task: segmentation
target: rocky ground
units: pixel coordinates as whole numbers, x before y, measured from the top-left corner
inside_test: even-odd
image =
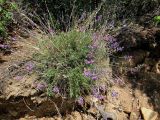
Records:
[[[35,86],[37,78],[36,74],[32,73],[29,69],[30,65],[34,63],[32,59],[35,49],[33,46],[36,46],[36,42],[35,38],[31,37],[24,38],[17,35],[16,40],[12,46],[13,50],[10,55],[3,55],[0,64],[0,120],[13,120],[17,119],[24,120],[89,120],[105,119],[122,120],[160,120],[160,80],[160,49],[159,51],[160,45],[160,30],[156,28],[143,30],[133,31],[129,29],[123,29],[117,36],[118,39],[122,40],[122,44],[126,47],[128,52],[123,54],[134,56],[127,60],[121,59],[116,59],[118,64],[124,67],[118,67],[118,72],[113,68],[113,72],[116,72],[122,76],[121,82],[115,83],[108,87],[108,89],[106,93],[106,97],[103,101],[99,101],[91,96],[86,96],[85,101],[85,108],[78,107],[73,100],[69,100],[60,96],[56,96],[53,98],[48,98],[45,94],[40,92],[35,89]],[[126,65],[132,68],[137,71],[132,74],[125,69],[124,69]],[[138,72],[137,68],[141,69]]]

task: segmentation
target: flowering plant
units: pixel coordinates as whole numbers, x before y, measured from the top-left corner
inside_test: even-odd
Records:
[[[98,99],[102,100],[105,98],[102,94],[106,85],[97,87],[96,83],[100,78],[101,76],[98,71],[96,67],[97,63],[101,61],[102,59],[106,59],[107,53],[107,47],[112,52],[122,51],[122,48],[120,47],[118,42],[111,36],[107,36],[99,34],[100,33],[82,32],[74,30],[68,32],[58,34],[47,40],[46,40],[40,44],[41,52],[39,52],[43,54],[38,54],[39,57],[35,57],[38,62],[38,68],[41,78],[46,82],[44,83],[49,84],[46,86],[50,95],[53,94],[61,94],[61,95],[73,98],[78,98],[86,94],[93,94],[93,96],[98,98]],[[97,89],[93,91],[93,87],[94,89],[96,85]],[[81,100],[77,100],[82,102],[82,98]]]

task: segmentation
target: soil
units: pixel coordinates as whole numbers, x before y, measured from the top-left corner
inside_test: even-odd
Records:
[[[33,48],[37,42],[35,38],[31,37],[25,38],[18,36],[17,35],[17,39],[12,46],[12,51],[10,55],[3,55],[0,65],[0,120],[17,120],[15,119],[24,120],[95,120],[103,118],[101,114],[92,103],[96,100],[91,96],[87,96],[85,100],[86,102],[86,109],[77,106],[73,100],[69,100],[60,96],[56,96],[53,98],[49,97],[45,94],[35,89],[36,79],[37,81],[37,75],[31,71],[26,70],[26,64],[33,61],[33,54],[37,51]],[[154,79],[151,83],[150,80],[145,80],[140,77],[138,81],[134,79],[131,79],[124,77],[121,82],[122,84],[115,83],[110,86],[106,94],[106,98],[102,101],[96,101],[98,105],[103,107],[103,111],[112,113],[116,116],[118,120],[131,120],[131,113],[136,113],[135,117],[138,119],[143,119],[142,115],[139,108],[144,107],[150,109],[156,112],[160,113],[160,105],[159,101],[160,97],[160,93],[159,86],[155,87],[155,83],[153,84]],[[158,76],[157,79],[159,79],[160,77],[159,73],[152,72],[151,74],[144,73],[146,77],[148,75],[150,79],[156,74]],[[150,89],[152,91],[146,91]],[[148,89],[145,88],[148,86]],[[112,94],[117,93],[114,95]]]

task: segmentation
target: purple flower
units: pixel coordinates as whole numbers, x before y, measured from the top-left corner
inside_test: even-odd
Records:
[[[9,49],[11,47],[8,45],[2,45],[1,43],[0,48],[5,49]]]
[[[96,41],[98,38],[98,34],[97,33],[93,33],[92,39],[94,40],[92,41]]]
[[[115,52],[119,52],[123,50],[124,48],[125,47],[121,47],[119,42],[116,41],[118,40],[113,37],[109,35],[105,35],[107,36],[104,36],[104,40],[107,42],[107,46],[111,51]]]
[[[95,97],[99,100],[104,100],[105,96],[104,96],[100,94],[93,96]]]
[[[86,69],[84,71],[84,75],[87,77],[91,77],[92,75],[91,71]]]
[[[101,85],[100,87],[99,85],[99,90],[101,90],[103,92],[107,91],[106,90],[106,86],[105,85]]]
[[[123,51],[124,47],[117,47],[116,51],[118,52],[119,50],[119,52]]]
[[[96,21],[101,21],[102,17],[102,15],[98,15],[100,16],[96,16]]]
[[[97,80],[98,79],[97,75],[92,75],[91,78],[93,80]]]
[[[93,45],[87,46],[92,50],[98,49],[97,48],[97,47],[96,43],[91,44]]]
[[[49,30],[48,28],[49,33],[52,34],[55,32],[51,27]]]
[[[120,85],[124,84],[123,79],[119,77],[117,77],[114,79],[115,83],[122,84]]]
[[[12,40],[15,41],[16,41],[16,37],[12,37]]]
[[[97,49],[98,46],[97,46],[96,42],[93,42],[92,45],[92,49],[95,49],[93,50]]]
[[[96,87],[93,87],[92,92],[93,96],[95,96],[99,94],[100,94],[99,91],[100,90]]]
[[[92,93],[94,97],[100,100],[104,100],[105,97],[101,94],[98,87],[94,87],[92,90]]]
[[[56,85],[55,87],[53,87],[52,91],[55,93],[59,93],[59,89]]]
[[[84,70],[83,74],[84,72],[84,76],[91,78],[93,80],[97,80],[98,78],[98,76],[94,73],[89,70],[85,69]]]
[[[116,50],[119,46],[120,45],[116,42],[112,43],[110,43],[109,47],[112,49]]]
[[[85,60],[85,63],[88,64],[93,64],[94,62],[94,60],[92,59],[88,60]]]
[[[104,38],[104,40],[110,43],[116,42],[116,39],[110,35],[105,35]]]
[[[94,43],[92,46],[93,49],[97,49],[97,45]]]
[[[24,78],[21,76],[16,76],[15,78],[16,80],[20,80]]]
[[[77,100],[77,103],[82,106],[84,105],[84,98],[80,96]]]
[[[46,84],[42,83],[38,83],[36,87],[37,90],[41,91],[45,90],[46,86],[47,88]]]
[[[118,91],[117,93],[114,89],[111,94],[112,97],[117,97],[118,95]]]
[[[93,53],[91,52],[87,54],[87,58],[90,59],[94,58],[93,57]]]
[[[35,66],[31,61],[25,64],[26,68],[26,70],[31,71],[32,71]]]
[[[87,16],[86,12],[87,11],[83,12],[79,20],[80,21],[84,20],[86,17]]]

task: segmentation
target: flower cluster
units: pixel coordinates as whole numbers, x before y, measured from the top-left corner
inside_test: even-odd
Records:
[[[59,94],[60,92],[59,88],[57,87],[59,86],[54,86],[52,90],[52,92],[56,93],[54,94]]]
[[[93,36],[91,45],[88,46],[89,50],[89,52],[86,57],[85,63],[88,65],[90,65],[94,63],[95,62],[94,59],[95,52],[97,48],[98,45],[97,44],[98,37],[96,33],[94,33]]]
[[[98,76],[95,72],[85,68],[84,71],[84,76],[92,79],[93,80],[97,80],[98,78]]]
[[[100,16],[96,16],[96,21],[98,22],[102,20],[102,15],[98,15]]]
[[[100,43],[100,42],[105,41],[106,46],[111,53],[111,54],[115,52],[119,52],[123,50],[123,47],[120,47],[120,45],[115,38],[110,35],[105,35],[105,36],[99,33],[94,33],[92,37],[92,42],[90,46],[89,47],[89,51],[88,53],[85,61],[86,65],[89,65],[89,67],[84,69],[84,73],[83,71],[84,76],[90,78],[92,80],[97,80],[99,79],[98,75],[95,70],[90,68],[90,65],[94,65],[96,61],[95,60],[96,51],[100,46],[99,47]],[[106,90],[106,86],[104,85],[102,86],[94,86],[92,90],[90,91],[92,91],[92,95],[98,99],[100,100],[104,100],[105,96],[103,94]],[[117,82],[121,82],[121,80],[120,79],[116,79]]]
[[[16,37],[12,37],[11,39],[12,41],[16,41],[18,39]]]
[[[104,100],[105,96],[102,94],[105,93],[106,89],[107,88],[103,85],[104,86],[94,86],[92,90],[92,95],[99,100]]]
[[[117,76],[114,78],[114,83],[121,84],[119,85],[124,85],[125,84],[122,78],[121,78]]]
[[[30,72],[32,71],[35,66],[33,62],[30,61],[26,63],[25,66],[27,71]]]
[[[37,82],[39,83],[34,83],[33,85],[36,90],[41,91],[45,91],[48,86],[47,83],[43,82]],[[58,86],[53,86],[52,88],[52,92],[55,94],[60,94],[60,90]]]
[[[117,93],[114,89],[111,93],[111,96],[114,98],[118,97],[118,91]]]
[[[7,45],[0,44],[0,49],[9,49],[10,47],[11,46]]]
[[[125,47],[121,47],[119,41],[118,43],[117,39],[110,35],[105,35],[104,38],[105,42],[106,40],[107,46],[106,46],[109,50],[110,51],[114,53],[115,52],[119,52],[123,51],[123,48]]]
[[[93,56],[94,51],[98,48],[98,44],[100,40],[105,41],[106,45],[106,47],[108,50],[108,52],[112,53],[124,51],[122,50],[125,48],[120,46],[120,42],[118,42],[118,40],[112,36],[107,34],[108,35],[103,35],[99,33],[94,33],[92,39],[92,43],[89,47],[91,52],[87,55],[90,56],[88,57]],[[86,63],[92,64],[93,60],[92,62],[88,62]]]
[[[98,47],[98,41],[100,37],[99,34],[95,33],[94,33],[92,37],[92,42],[90,46],[88,46],[89,50],[89,51],[86,57],[85,64],[88,65],[93,65],[95,63],[94,56],[95,58],[95,53]],[[85,77],[87,77],[93,80],[97,80],[98,79],[98,75],[96,74],[95,70],[89,69],[91,68],[84,68],[84,72],[83,72]]]
[[[47,85],[46,84],[41,82],[42,83],[38,83],[36,86],[36,89],[40,91],[42,91],[46,89]]]
[[[79,104],[77,105],[83,106],[84,104],[84,98],[81,96],[75,101]]]

